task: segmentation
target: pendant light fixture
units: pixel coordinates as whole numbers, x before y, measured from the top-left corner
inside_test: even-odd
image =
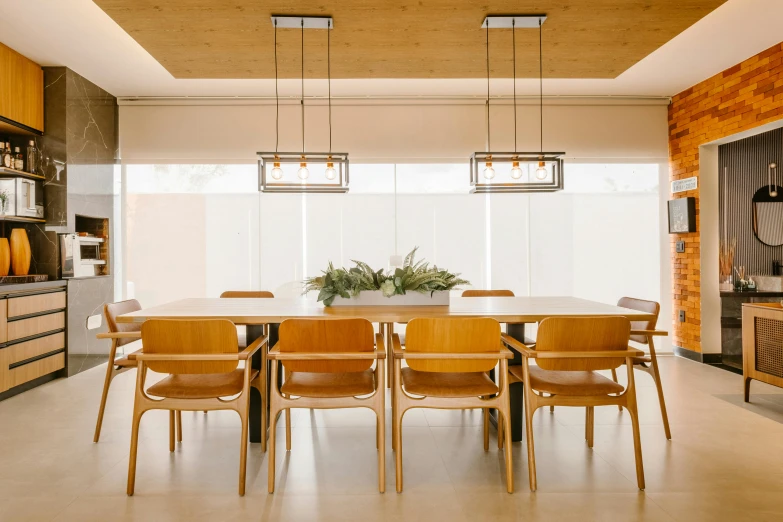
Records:
[[[348,172],[349,166],[348,153],[332,153],[331,90],[330,39],[333,22],[332,17],[272,16],[272,22],[274,29],[275,96],[276,106],[276,137],[275,152],[259,152],[259,189],[263,192],[288,192],[300,193],[304,192],[343,193],[348,191]],[[305,148],[305,113],[304,70],[305,61],[304,40],[306,29],[327,29],[327,65],[329,136],[329,152],[307,152]],[[277,41],[277,29],[299,29],[301,36],[301,95],[300,99],[301,115],[301,131],[302,135],[301,152],[279,152],[279,103]],[[319,165],[324,165],[323,180],[319,179],[318,168],[312,174],[310,170]],[[288,170],[283,165],[289,165]]]
[[[487,152],[475,152],[470,159],[471,169],[470,181],[471,185],[471,192],[479,193],[502,192],[549,192],[563,190],[563,153],[543,152],[543,77],[542,26],[547,17],[543,15],[511,15],[509,16],[487,16],[481,26],[486,30],[486,58],[487,80],[486,116],[487,128]],[[540,129],[540,147],[538,152],[519,152],[517,140],[516,57],[516,32],[518,28],[539,30],[539,104],[541,112]],[[511,29],[512,41],[513,86],[514,152],[492,152],[491,144],[490,105],[490,74],[489,29]],[[481,178],[478,172],[482,164],[484,167]]]

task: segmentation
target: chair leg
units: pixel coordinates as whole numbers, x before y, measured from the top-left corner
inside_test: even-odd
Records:
[[[291,413],[290,408],[285,408],[285,424],[286,446],[286,450],[289,451],[291,450]]]
[[[502,449],[504,446],[504,420],[502,415],[498,414],[497,417],[497,426],[498,442],[497,440],[498,449]]]
[[[489,408],[483,408],[483,434],[484,450],[485,452],[489,450]]]
[[[402,452],[402,416],[398,410],[396,417],[396,421],[393,436],[396,448],[395,455],[396,488],[397,493],[401,493],[403,488]]]
[[[504,454],[505,460],[507,489],[508,493],[513,493],[514,486],[513,483],[513,472],[512,449],[512,444],[510,428],[510,420],[503,422],[504,435],[503,438],[505,442]],[[510,408],[507,404],[503,412],[498,409],[498,418],[510,419]]]
[[[669,425],[667,410],[666,409],[660,374],[658,370],[657,357],[652,342],[650,342],[651,361],[652,365],[650,369],[651,376],[652,376],[656,385],[665,433],[667,440],[671,440],[671,433]],[[746,403],[747,401],[747,393],[746,395]]]
[[[613,381],[617,384],[618,380],[616,369],[612,368],[611,371]],[[622,405],[618,405],[619,412],[620,411],[624,410],[623,409]]]
[[[549,409],[550,413],[554,413],[555,409],[555,407],[554,405],[550,405]],[[549,397],[554,397],[554,394],[550,394]]]
[[[595,408],[591,406],[586,408],[586,440],[588,443],[588,447],[592,448],[594,440],[594,420]]]
[[[99,409],[94,435],[94,444],[99,441],[102,425],[106,403],[111,382],[114,376],[114,367],[111,360],[108,365],[101,399]]]
[[[386,476],[385,463],[385,407],[383,404],[377,413],[377,427],[378,435],[377,439],[378,449],[378,462],[379,484],[379,493],[385,493],[385,474]]]
[[[130,449],[128,474],[126,494],[131,497],[134,493],[135,487],[136,465],[137,461],[138,435],[139,427],[141,418],[144,412],[139,412],[134,408],[132,424],[131,444]]]
[[[175,410],[169,410],[169,446],[170,452],[174,452],[175,448]]]
[[[526,385],[524,393],[524,407],[526,434],[528,458],[529,477],[530,487],[530,491],[536,491],[537,487],[535,453],[533,435],[533,427],[532,423],[534,411],[532,405],[532,390]],[[524,381],[529,383],[529,378],[526,374],[527,379]]]
[[[240,457],[239,478],[238,491],[240,496],[245,496],[246,477],[247,457],[248,435],[249,400],[241,408],[245,411],[240,411],[241,425]]]
[[[177,442],[182,442],[182,421],[181,410],[177,410],[176,413],[176,424]]]
[[[267,449],[268,453],[267,460],[268,458],[268,493],[274,493],[275,483],[275,458],[276,436],[276,422],[277,412],[273,411],[270,411],[269,422],[270,423],[269,430],[269,441]]]
[[[631,416],[633,432],[635,458],[637,478],[637,482],[639,490],[645,490],[645,484],[639,423],[638,418],[638,412],[634,376],[634,370],[629,358],[627,361],[629,383],[625,393],[626,401],[626,407]]]

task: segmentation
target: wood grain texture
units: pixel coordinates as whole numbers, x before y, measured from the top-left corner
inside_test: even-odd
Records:
[[[0,115],[9,119],[40,131],[44,130],[43,103],[43,71],[40,66],[0,42]]]
[[[333,78],[485,78],[485,31],[480,28],[486,14],[548,14],[544,29],[544,77],[554,78],[614,78],[722,4],[727,0],[658,0],[654,2],[619,0],[524,1],[500,0],[489,4],[466,0],[431,0],[416,2],[334,0],[317,3],[298,0],[283,3],[264,0],[180,0],[174,3],[151,0],[94,0],[97,4],[176,78],[274,78],[272,14],[311,15],[332,15],[334,22],[331,38],[331,73]],[[301,30],[278,29],[278,50],[281,78],[299,78],[301,73]],[[305,31],[305,77],[326,78],[326,30]],[[538,30],[516,30],[518,77],[538,77]],[[510,28],[490,32],[492,76],[508,78],[512,76]]]
[[[8,323],[8,340],[10,341],[63,328],[65,327],[65,312],[60,312],[11,322]]]
[[[65,362],[65,353],[60,353],[49,357],[9,370],[8,379],[8,387],[11,388],[42,376],[64,368]]]
[[[500,346],[500,325],[496,320],[487,318],[422,318],[411,321],[406,327],[406,352],[413,353],[498,353]],[[421,360],[409,359],[406,363],[414,370],[428,372],[486,372],[497,366],[497,359],[491,360],[470,359],[466,360],[444,359]]]
[[[31,249],[26,229],[16,228],[11,231],[10,243],[11,259],[11,267],[14,275],[28,275],[31,261]]]
[[[191,321],[185,320],[154,320],[145,322],[142,328],[142,341],[144,354],[189,355],[197,356],[211,354],[237,354],[238,344],[236,328],[230,321],[222,320]],[[231,372],[237,368],[238,360],[230,361],[209,361],[205,360],[175,361],[150,361],[147,366],[153,371],[160,373],[183,374],[210,374]]]
[[[547,352],[605,352],[625,352],[629,349],[630,331],[630,321],[623,317],[599,317],[589,318],[553,317],[540,322],[536,340],[536,352],[543,354]],[[623,364],[624,359],[620,356],[616,358],[567,358],[560,360],[537,358],[537,364],[544,370],[567,371],[590,371],[616,368]]]
[[[490,317],[502,323],[521,323],[538,322],[548,317],[559,316],[620,316],[635,320],[651,320],[652,314],[572,297],[474,297],[468,298],[452,297],[449,306],[405,306],[327,307],[302,298],[248,299],[195,298],[180,300],[122,315],[117,317],[117,323],[142,322],[150,318],[199,319],[215,318],[227,319],[236,324],[257,324],[280,323],[289,318],[310,319],[343,318],[364,318],[371,322],[383,323],[406,322],[418,317]]]
[[[220,298],[274,298],[274,293],[267,291],[224,291],[220,296]]]
[[[315,352],[319,353],[340,352],[374,352],[374,329],[369,321],[362,319],[345,319],[336,321],[289,319],[281,324],[279,330],[279,343],[281,353],[300,353]],[[369,369],[373,360],[306,360],[292,361],[283,362],[285,370],[293,372],[311,372],[322,373],[345,372],[360,372]]]
[[[63,331],[55,334],[12,345],[7,348],[8,353],[7,364],[12,364],[60,349],[65,348],[65,335]]]
[[[11,318],[24,315],[52,310],[60,310],[66,308],[66,292],[63,291],[59,292],[55,292],[8,299],[8,317]]]
[[[462,297],[515,297],[515,294],[510,290],[498,289],[500,290],[466,290],[462,292]]]

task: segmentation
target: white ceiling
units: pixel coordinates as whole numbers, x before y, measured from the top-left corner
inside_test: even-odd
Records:
[[[90,0],[0,0],[0,41],[44,66],[61,65],[67,66],[116,96],[126,97],[143,96],[274,96],[273,80],[197,80],[175,79],[126,33]],[[544,81],[546,95],[671,96],[781,41],[780,22],[783,18],[783,0],[730,0],[615,79],[586,80],[574,79]],[[370,80],[332,80],[332,96],[486,96],[486,82],[482,80],[395,80],[374,79]],[[517,80],[517,91],[520,95],[537,94],[538,80]],[[297,80],[280,83],[281,95],[298,95],[300,85]],[[511,94],[511,80],[492,82],[492,94]],[[325,94],[325,82],[313,80],[304,88],[312,94]]]

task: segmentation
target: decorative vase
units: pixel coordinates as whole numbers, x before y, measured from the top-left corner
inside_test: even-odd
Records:
[[[7,238],[0,238],[0,277],[9,275],[10,261],[10,248],[9,243]]]
[[[25,229],[17,228],[12,230],[10,239],[11,265],[14,275],[28,275],[31,261],[31,249],[27,233]]]

